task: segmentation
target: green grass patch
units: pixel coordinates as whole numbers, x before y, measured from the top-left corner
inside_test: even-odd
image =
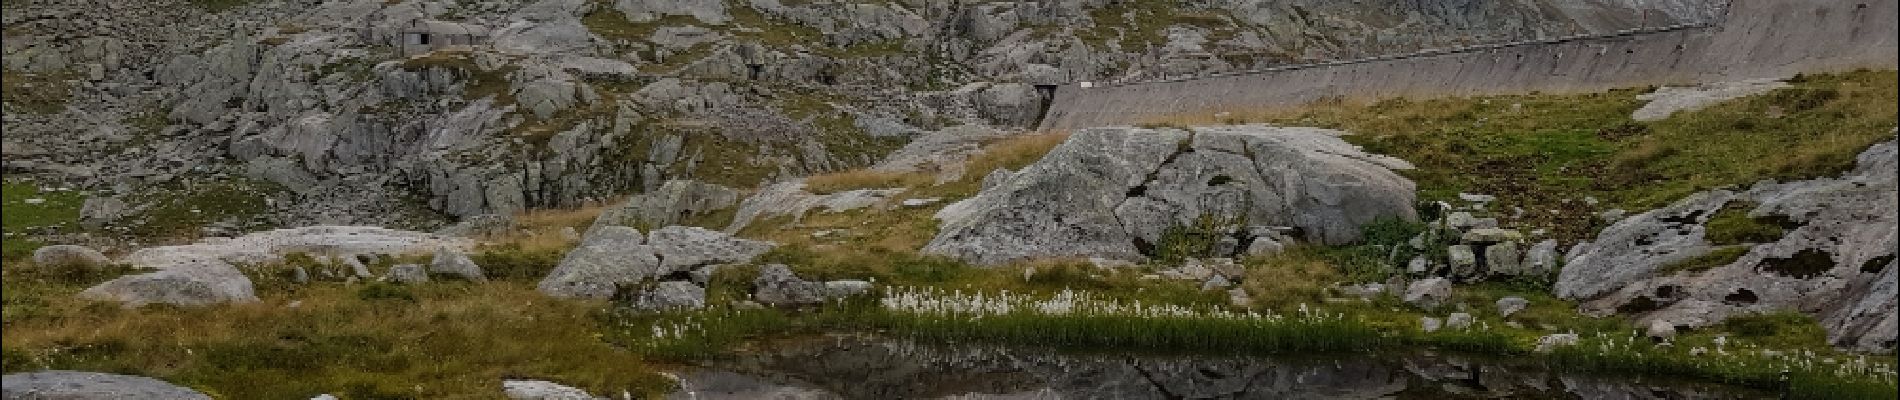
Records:
[[[1658,273],[1662,275],[1671,275],[1683,272],[1699,272],[1733,263],[1749,251],[1752,246],[1738,245],[1717,248],[1703,255],[1666,265],[1659,269]]]
[[[1746,214],[1759,205],[1748,201],[1736,201],[1726,205],[1710,218],[1706,225],[1705,239],[1711,243],[1718,245],[1752,244],[1771,243],[1780,240],[1787,230],[1800,226],[1785,216],[1750,217]]]
[[[191,239],[202,235],[201,228],[219,222],[231,223],[237,228],[248,228],[265,225],[269,206],[266,199],[278,194],[283,189],[271,183],[240,178],[230,178],[222,180],[199,181],[177,180],[156,187],[147,192],[135,194],[128,203],[145,204],[146,208],[130,218],[130,234],[139,237],[152,238]]]
[[[1418,182],[1421,200],[1453,200],[1458,192],[1499,195],[1493,209],[1523,208],[1524,216],[1502,215],[1508,225],[1548,228],[1559,239],[1569,241],[1588,237],[1601,226],[1591,215],[1596,208],[1648,209],[1665,205],[1694,192],[1721,187],[1744,186],[1765,179],[1804,179],[1838,174],[1851,168],[1859,151],[1888,138],[1897,120],[1892,108],[1900,101],[1900,82],[1894,71],[1858,71],[1838,74],[1806,76],[1791,83],[1793,87],[1722,103],[1702,110],[1682,112],[1662,121],[1645,123],[1629,121],[1629,114],[1643,104],[1636,89],[1572,95],[1515,95],[1419,100],[1394,99],[1363,105],[1326,101],[1288,112],[1235,113],[1226,122],[1255,122],[1336,128],[1357,133],[1346,138],[1374,152],[1406,159],[1420,168],[1402,173]],[[1593,195],[1607,203],[1592,209],[1576,200]]]
[[[78,219],[84,196],[77,192],[67,191],[40,192],[38,183],[23,181],[6,181],[0,188],[0,205],[4,206],[5,212],[0,214],[0,226],[4,227],[5,237],[0,240],[0,249],[4,250],[0,260],[10,261],[22,259],[44,244],[30,235],[49,230],[57,231],[71,227]],[[28,199],[37,199],[32,203]]]

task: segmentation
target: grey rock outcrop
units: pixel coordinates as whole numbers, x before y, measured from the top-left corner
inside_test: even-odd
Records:
[[[1411,168],[1402,161],[1365,153],[1337,138],[1341,131],[1250,125],[1193,129],[1093,128],[1076,133],[1040,160],[976,196],[946,207],[938,215],[944,227],[923,250],[981,264],[996,264],[1037,257],[1097,257],[1127,260],[1146,259],[1142,249],[1157,242],[1166,228],[1190,224],[1203,217],[1299,228],[1308,241],[1338,245],[1358,239],[1360,225],[1380,217],[1413,218],[1413,184],[1390,170]]]
[[[561,262],[538,286],[539,291],[554,297],[579,298],[610,298],[619,287],[676,274],[684,274],[709,265],[747,262],[772,248],[773,243],[732,237],[726,234],[701,228],[673,226],[658,229],[643,238],[637,229],[621,226],[607,226],[596,229],[584,238],[580,246],[569,252]]]
[[[1729,82],[1690,87],[1662,87],[1651,93],[1636,96],[1640,99],[1649,102],[1633,112],[1630,118],[1636,121],[1656,121],[1665,119],[1677,112],[1698,110],[1729,100],[1765,93],[1776,89],[1788,87],[1787,83],[1774,80],[1751,80],[1745,81]]]
[[[652,247],[644,245],[645,237],[635,228],[620,226],[610,226],[592,230],[578,247],[570,251],[550,274],[538,284],[538,291],[553,297],[609,298],[614,294],[618,285],[634,283],[659,276],[659,260]]]
[[[706,289],[692,282],[684,281],[662,281],[652,287],[637,294],[631,301],[630,306],[635,309],[644,311],[687,310],[704,308],[706,304]]]
[[[1567,259],[1554,289],[1557,296],[1583,301],[1581,308],[1593,314],[1630,313],[1644,323],[1662,320],[1679,327],[1696,328],[1718,323],[1733,315],[1774,311],[1800,311],[1817,317],[1834,345],[1865,351],[1892,351],[1896,332],[1896,234],[1900,185],[1896,185],[1896,143],[1888,140],[1861,153],[1856,169],[1842,176],[1781,183],[1763,181],[1744,191],[1720,190],[1697,193],[1668,206],[1629,217],[1603,230],[1593,241],[1581,245]],[[1783,236],[1763,243],[1741,244],[1742,254],[1724,264],[1701,269],[1673,269],[1669,266],[1714,252],[1718,246],[1708,241],[1708,219],[1722,212],[1745,212],[1748,218],[1765,218],[1783,225]]]
[[[101,267],[110,263],[110,259],[98,251],[88,247],[76,245],[50,245],[35,249],[32,253],[31,259],[35,264],[43,266],[74,266]]]
[[[775,306],[795,306],[821,304],[828,300],[826,283],[805,281],[797,277],[787,266],[780,264],[771,264],[760,268],[759,276],[755,279],[753,299],[763,304]]]
[[[630,197],[625,204],[605,210],[594,222],[594,228],[613,225],[659,227],[676,225],[691,217],[708,214],[733,207],[738,203],[740,193],[734,189],[714,184],[688,180],[669,180],[655,190]]]
[[[0,377],[0,398],[10,399],[61,400],[111,399],[200,400],[211,400],[210,396],[188,388],[147,377],[91,372],[52,370],[35,372],[8,374]]]

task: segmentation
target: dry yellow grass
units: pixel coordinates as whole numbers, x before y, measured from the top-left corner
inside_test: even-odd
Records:
[[[196,308],[149,307],[129,310],[110,304],[85,302],[62,293],[40,299],[50,303],[47,316],[8,320],[4,340],[8,371],[47,368],[126,372],[152,376],[203,390],[221,398],[307,398],[328,392],[347,398],[494,398],[500,394],[500,379],[515,377],[549,379],[605,393],[662,391],[669,383],[643,365],[638,355],[598,340],[595,313],[602,304],[549,299],[534,291],[532,283],[500,281],[481,285],[438,283],[417,286],[320,284],[260,292],[260,303]]]
[[[1272,256],[1243,260],[1247,268],[1242,286],[1253,298],[1257,307],[1280,308],[1300,303],[1317,303],[1323,300],[1329,287],[1343,278],[1337,266],[1318,256],[1314,249],[1294,248]]]

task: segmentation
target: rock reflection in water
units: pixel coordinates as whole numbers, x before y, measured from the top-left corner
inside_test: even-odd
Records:
[[[1129,399],[1234,398],[1252,399],[1511,398],[1644,399],[1720,399],[1772,397],[1768,394],[1714,385],[1625,377],[1599,377],[1553,373],[1537,363],[1428,354],[1352,354],[1324,357],[1230,357],[1105,354],[1069,354],[1020,348],[927,346],[900,341],[851,336],[833,336],[759,346],[770,349],[752,351],[700,368],[678,372],[685,388],[668,399]]]

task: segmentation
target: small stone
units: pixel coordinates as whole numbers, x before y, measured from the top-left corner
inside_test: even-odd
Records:
[[[1646,331],[1646,336],[1656,342],[1667,342],[1673,339],[1677,332],[1674,324],[1663,320],[1655,320],[1648,325]]]
[[[906,199],[901,202],[901,205],[907,208],[917,208],[926,207],[937,203],[942,200],[939,198],[916,198],[912,199]]]
[[[1550,334],[1539,338],[1538,343],[1534,351],[1540,353],[1548,353],[1560,347],[1574,346],[1579,343],[1580,337],[1573,333],[1563,333],[1559,334]]]
[[[1490,244],[1507,242],[1512,241],[1519,241],[1524,238],[1523,234],[1515,230],[1494,228],[1475,228],[1468,231],[1461,236],[1461,240],[1466,243],[1473,244]]]
[[[1496,197],[1491,195],[1464,193],[1460,193],[1456,196],[1462,200],[1469,202],[1480,203],[1488,203],[1496,200]]]
[[[1467,330],[1472,326],[1474,319],[1471,314],[1463,312],[1449,314],[1446,320],[1446,327],[1451,329],[1462,330]]]
[[[1206,291],[1224,289],[1232,286],[1232,283],[1222,275],[1216,274],[1206,280],[1201,287],[1201,290]]]
[[[417,284],[429,282],[428,275],[426,270],[421,265],[411,264],[402,264],[391,267],[385,276],[386,280],[393,282],[405,284]]]
[[[1429,272],[1431,266],[1431,262],[1423,256],[1416,256],[1408,262],[1407,272],[1414,275],[1421,275]]]
[[[1212,246],[1210,250],[1214,255],[1225,257],[1237,254],[1241,249],[1239,239],[1227,236],[1223,236],[1217,240]]]
[[[1503,317],[1508,317],[1527,308],[1531,304],[1528,300],[1521,297],[1512,296],[1499,299],[1496,303],[1499,314]]]
[[[1452,286],[1450,281],[1443,278],[1428,278],[1411,283],[1402,299],[1407,303],[1422,308],[1430,309],[1438,307],[1450,299]]]
[[[1443,323],[1439,318],[1426,316],[1428,317],[1420,317],[1421,330],[1427,333],[1432,333],[1442,329]]]
[[[1249,294],[1243,288],[1233,288],[1228,291],[1231,304],[1236,307],[1245,308],[1249,308],[1254,304]]]
[[[828,297],[841,298],[860,295],[868,292],[872,290],[873,286],[871,282],[860,280],[836,280],[823,283]]]
[[[1604,222],[1609,223],[1613,223],[1623,220],[1627,215],[1627,211],[1620,209],[1611,209],[1598,213],[1597,217]]]
[[[1248,246],[1246,250],[1246,255],[1250,256],[1261,257],[1277,254],[1285,250],[1285,245],[1271,238],[1262,236],[1254,238]]]
[[[310,275],[306,269],[300,265],[292,269],[291,279],[293,283],[304,284],[310,282]]]

